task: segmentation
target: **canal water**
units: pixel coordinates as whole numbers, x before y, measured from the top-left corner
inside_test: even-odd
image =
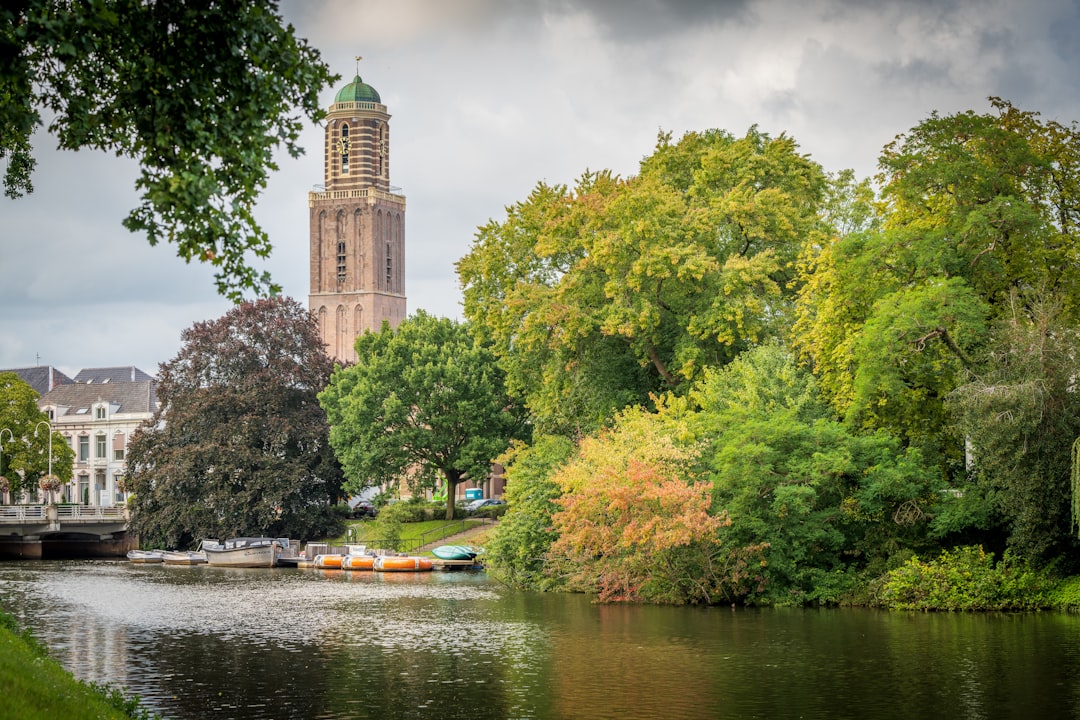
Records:
[[[0,606],[29,628],[78,677],[125,687],[168,718],[469,718],[632,718],[667,720],[682,718],[918,718],[923,719],[1080,718],[1080,617],[1061,614],[915,614],[854,610],[792,610],[599,606],[580,595],[517,593],[491,581],[482,573],[377,574],[285,569],[257,570],[153,566],[107,561],[0,562]]]

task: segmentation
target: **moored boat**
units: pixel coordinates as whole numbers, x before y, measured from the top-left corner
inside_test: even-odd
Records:
[[[245,538],[232,538],[222,542],[204,540],[201,545],[202,551],[206,553],[207,561],[210,566],[243,568],[248,567],[275,567],[278,556],[287,540],[262,537],[247,537]]]
[[[345,570],[364,571],[368,571],[373,570],[374,563],[376,559],[374,555],[358,555],[350,554],[342,557],[341,563],[340,567]]]
[[[455,545],[444,545],[435,548],[430,552],[438,558],[445,560],[473,560],[480,552],[471,546]]]
[[[373,570],[377,572],[404,572],[431,571],[433,568],[433,562],[428,558],[416,556],[380,556],[375,558],[373,566]]]
[[[164,551],[162,554],[162,561],[168,565],[193,565],[207,563],[207,556],[205,552],[197,551]]]
[[[128,560],[134,563],[161,563],[163,560],[163,551],[159,550],[132,550],[127,553]]]
[[[314,567],[318,569],[341,569],[344,556],[340,554],[320,554],[315,556],[314,561]]]

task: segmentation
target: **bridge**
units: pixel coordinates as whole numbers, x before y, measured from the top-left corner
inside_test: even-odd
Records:
[[[28,559],[84,557],[122,557],[130,549],[136,546],[136,540],[127,533],[127,513],[125,507],[51,505],[20,505],[0,506],[0,558],[24,558]]]

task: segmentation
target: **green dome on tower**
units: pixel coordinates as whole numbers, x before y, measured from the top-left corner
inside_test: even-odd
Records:
[[[379,93],[371,86],[363,82],[360,76],[356,75],[352,82],[343,87],[336,95],[335,102],[368,102],[381,103]]]

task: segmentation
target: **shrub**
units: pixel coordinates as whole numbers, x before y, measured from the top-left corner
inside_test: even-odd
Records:
[[[1048,591],[1050,585],[1046,577],[1030,569],[1025,562],[1015,560],[1007,550],[1000,562],[995,563],[993,554],[985,552],[981,546],[967,546],[944,552],[935,560],[923,561],[916,557],[882,577],[877,594],[877,604],[892,609],[917,610],[1031,610],[1049,606]]]
[[[1049,594],[1052,605],[1062,610],[1073,612],[1080,611],[1080,575],[1063,579]]]

